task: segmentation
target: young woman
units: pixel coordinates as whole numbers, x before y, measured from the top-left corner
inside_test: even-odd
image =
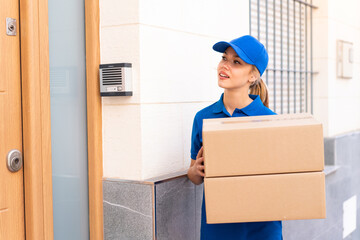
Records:
[[[217,69],[219,87],[223,88],[224,92],[219,101],[201,110],[196,114],[193,125],[191,149],[191,165],[188,171],[188,178],[195,184],[202,184],[204,175],[204,161],[202,143],[202,129],[203,119],[216,118],[264,115],[271,115],[276,114],[268,108],[268,96],[267,87],[260,77],[266,69],[268,62],[268,55],[264,46],[258,40],[251,36],[247,35],[228,42],[218,42],[213,46],[213,50],[223,53],[222,57]],[[258,222],[242,223],[206,224],[205,200],[203,195],[202,207],[201,228],[201,240],[208,240],[282,240],[282,225],[281,221]]]

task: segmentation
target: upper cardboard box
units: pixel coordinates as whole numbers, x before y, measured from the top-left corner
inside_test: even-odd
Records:
[[[205,163],[205,171],[206,177],[214,177],[244,175],[319,171],[324,170],[324,158],[323,135],[322,124],[317,121],[309,114],[291,114],[230,118],[204,119],[203,126],[203,139]]]

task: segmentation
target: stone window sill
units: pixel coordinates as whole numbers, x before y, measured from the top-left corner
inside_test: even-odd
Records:
[[[335,165],[325,165],[324,170],[325,176],[327,176],[337,171],[340,167],[341,166]]]

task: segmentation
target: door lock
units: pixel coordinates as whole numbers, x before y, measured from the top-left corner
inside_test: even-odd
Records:
[[[12,36],[16,36],[17,32],[17,28],[16,19],[10,18],[6,18],[6,31],[7,35]]]
[[[22,167],[22,155],[20,151],[15,149],[14,149],[10,151],[7,156],[7,166],[10,172],[15,172],[19,171]]]

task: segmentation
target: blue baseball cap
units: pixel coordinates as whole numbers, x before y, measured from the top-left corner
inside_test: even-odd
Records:
[[[223,53],[228,47],[232,47],[240,58],[244,61],[249,64],[255,65],[259,71],[261,76],[266,69],[268,62],[268,54],[263,44],[261,43],[255,38],[249,35],[246,35],[235,39],[229,42],[221,41],[213,45],[213,48],[215,51]]]

